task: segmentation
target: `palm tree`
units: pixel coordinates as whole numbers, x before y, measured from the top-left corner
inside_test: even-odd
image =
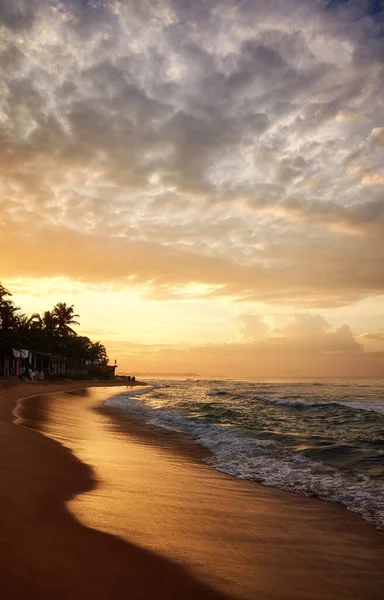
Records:
[[[0,305],[1,305],[5,302],[9,302],[4,300],[4,299],[6,296],[10,296],[12,295],[0,282]]]
[[[42,330],[53,335],[54,335],[55,332],[57,328],[57,318],[53,311],[45,311],[42,318],[39,316],[41,320],[41,326]]]
[[[34,330],[41,330],[43,326],[43,323],[42,318],[39,313],[34,313],[28,318],[30,328]]]
[[[57,318],[53,311],[45,311],[42,317],[36,314],[34,321],[34,330],[36,330],[36,333],[40,332],[40,335],[37,336],[41,347],[45,347],[43,348],[50,353],[56,348],[57,326]]]
[[[69,325],[79,325],[80,323],[74,319],[80,315],[74,313],[74,305],[69,306],[65,303],[57,303],[53,309],[52,313],[56,319],[57,326],[57,330],[60,336],[64,337],[71,336],[77,336],[76,332]]]
[[[97,361],[104,366],[108,364],[107,352],[104,345],[99,342],[93,342],[85,336],[78,336],[71,326],[80,324],[76,319],[79,315],[74,312],[74,305],[68,305],[64,303],[57,303],[51,311],[46,311],[41,315],[35,312],[30,316],[23,314],[10,298],[12,295],[0,282],[0,340],[15,348],[24,347],[29,350],[57,354],[67,362],[75,367],[79,365],[85,366],[87,361]]]
[[[7,296],[11,296],[11,294],[0,282],[0,328],[4,330],[8,330],[13,328],[17,322],[17,317],[16,312],[20,309],[14,305],[14,303],[10,300],[6,299]]]
[[[106,349],[104,345],[99,342],[95,342],[90,344],[89,351],[89,355],[92,362],[98,360],[102,365],[106,365],[108,363],[108,359]]]
[[[32,321],[32,317],[28,317],[28,316],[24,314],[20,314],[16,316],[17,322],[15,325],[15,341],[17,338],[19,347],[24,346],[25,343],[29,343],[31,340],[31,335],[32,327],[31,329]]]
[[[18,326],[19,330],[22,330],[26,332],[30,330],[38,330],[42,328],[42,319],[38,313],[34,313],[29,317],[23,313],[18,316]]]
[[[0,322],[2,330],[11,330],[16,328],[18,324],[19,317],[18,312],[20,308],[14,305],[13,301],[3,301],[0,307]]]

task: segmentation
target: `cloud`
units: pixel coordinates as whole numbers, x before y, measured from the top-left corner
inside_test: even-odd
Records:
[[[351,330],[348,325],[343,325],[334,331],[330,331],[331,325],[322,317],[318,315],[301,315],[296,317],[292,324],[285,328],[284,333],[288,334],[289,344],[301,350],[304,348],[309,351],[332,353],[337,352],[359,353],[363,351],[363,347],[357,342]]]
[[[319,315],[306,314],[292,317],[290,325],[282,331],[273,330],[268,337],[261,339],[247,339],[243,341],[223,344],[209,344],[197,346],[186,346],[131,345],[126,350],[124,342],[111,342],[107,345],[111,355],[119,357],[119,366],[122,371],[127,366],[131,370],[150,370],[158,372],[173,372],[189,370],[208,376],[255,377],[273,378],[282,377],[350,377],[381,376],[383,367],[384,353],[376,352],[365,352],[347,325],[335,329]],[[254,319],[242,319],[242,322],[250,325],[251,330],[256,326],[257,338],[260,331],[259,327],[263,319],[253,314]]]
[[[376,127],[372,129],[372,131],[370,137],[375,145],[376,144],[377,144],[384,147],[384,127]]]
[[[251,314],[242,314],[237,318],[245,339],[264,338],[260,343],[270,345],[277,353],[291,350],[309,352],[346,352],[350,353],[363,351],[363,346],[359,344],[348,325],[343,325],[333,330],[331,325],[322,315],[301,313],[290,317],[288,324],[281,328],[268,327],[262,316]]]
[[[364,341],[365,340],[371,340],[379,342],[384,342],[384,333],[379,333],[381,332],[377,333],[367,333],[359,335],[358,338]]]
[[[354,253],[359,246],[351,244],[351,254],[339,254],[322,243],[313,244],[310,255],[306,254],[306,246],[297,242],[295,247],[287,243],[276,244],[268,256],[273,267],[263,264],[264,253],[259,261],[246,263],[226,255],[220,256],[203,245],[200,251],[194,244],[177,242],[165,244],[140,239],[140,230],[127,230],[123,236],[118,235],[121,228],[104,225],[105,233],[96,235],[70,230],[63,232],[60,227],[45,228],[32,226],[34,217],[26,210],[17,232],[3,227],[0,236],[0,254],[7,257],[2,266],[3,278],[14,279],[16,271],[21,276],[46,277],[67,274],[85,282],[111,283],[115,281],[121,284],[141,286],[143,292],[158,298],[167,298],[182,295],[191,282],[211,287],[213,295],[234,297],[240,300],[288,303],[295,299],[308,306],[338,306],[360,298],[362,289],[369,290],[372,295],[382,293],[382,263],[370,263],[368,255],[366,262],[360,259],[357,266]],[[102,213],[100,217],[100,230],[106,215]],[[328,268],[328,263],[335,259],[333,269]],[[197,241],[192,231],[192,239]],[[288,257],[283,260],[284,252]],[[208,292],[203,288],[204,296]]]
[[[3,0],[0,4],[0,22],[4,24],[7,28],[18,30],[31,26],[36,15],[36,13],[39,7],[39,0]]]
[[[0,221],[2,249],[16,249],[3,267],[7,275],[65,275],[90,281],[109,281],[114,278],[147,286],[147,291],[163,298],[179,294],[188,284],[201,283],[216,294],[251,300],[285,301],[300,298],[304,305],[338,305],[383,292],[383,187],[382,100],[384,88],[382,13],[369,2],[330,3],[299,0],[192,3],[181,0],[156,2],[54,1],[0,2],[0,62],[3,74],[0,92]]]
[[[265,337],[269,332],[269,328],[263,317],[258,315],[252,314],[242,314],[237,317],[237,324],[242,334],[244,339],[253,338],[260,338]]]

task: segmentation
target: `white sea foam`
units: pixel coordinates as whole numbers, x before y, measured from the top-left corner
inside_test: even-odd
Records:
[[[106,405],[132,412],[142,417],[149,423],[168,429],[176,430],[194,438],[196,443],[210,450],[213,455],[205,461],[216,469],[241,479],[251,480],[268,487],[275,487],[291,492],[315,497],[332,502],[341,502],[350,510],[357,513],[380,528],[384,528],[384,488],[382,484],[369,480],[365,475],[360,475],[352,480],[335,468],[313,460],[303,455],[295,454],[277,447],[272,441],[245,434],[234,428],[204,423],[198,419],[189,417],[173,409],[169,410],[162,408],[160,403],[154,407],[144,403],[146,398],[139,398],[137,394],[128,393],[108,400]],[[152,388],[148,388],[140,393],[149,393]]]
[[[286,397],[278,398],[266,396],[258,396],[255,398],[277,405],[295,407],[321,407],[334,405],[345,406],[355,409],[377,412],[384,415],[384,400],[347,400],[343,401],[329,400],[321,400],[313,401],[294,399],[291,397]]]
[[[268,402],[272,404],[284,406],[297,407],[312,407],[325,405],[330,403],[328,402],[312,402],[304,400],[298,400],[287,398],[277,398],[266,396],[257,396],[256,398],[260,400]]]
[[[354,400],[350,401],[344,401],[339,404],[341,404],[356,409],[380,413],[380,414],[384,414],[384,400],[376,400],[378,401],[370,400],[365,400],[357,401],[359,400]]]

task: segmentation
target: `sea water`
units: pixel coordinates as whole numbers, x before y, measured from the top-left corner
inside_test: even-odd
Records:
[[[384,380],[261,381],[207,380],[153,380],[143,389],[125,392],[108,400],[106,405],[135,413],[154,425],[178,431],[191,437],[200,445],[210,450],[212,454],[206,461],[214,468],[237,478],[251,480],[263,485],[343,504],[379,528],[384,528]]]

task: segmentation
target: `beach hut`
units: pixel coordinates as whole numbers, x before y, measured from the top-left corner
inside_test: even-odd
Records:
[[[25,368],[29,366],[29,357],[30,353],[28,349],[22,349],[12,348],[13,360],[13,371],[11,374],[17,377],[18,376],[24,373]]]

